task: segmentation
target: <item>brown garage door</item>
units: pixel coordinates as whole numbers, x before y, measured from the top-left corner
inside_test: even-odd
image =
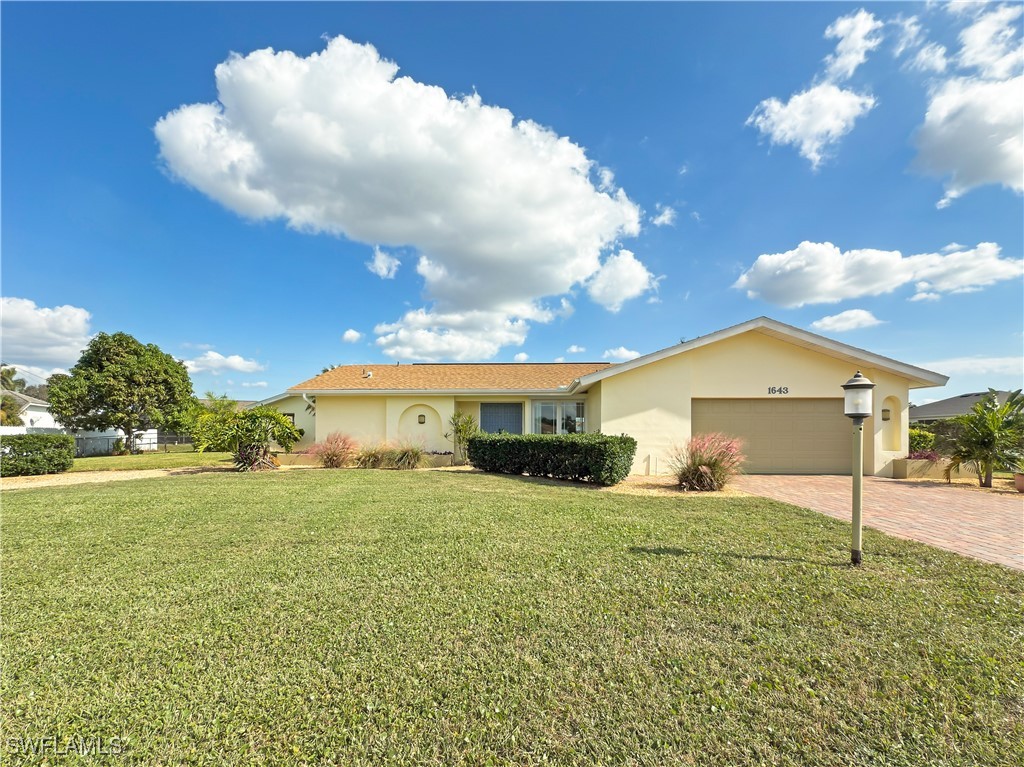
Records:
[[[692,434],[719,432],[742,438],[745,444],[744,451],[748,458],[743,471],[751,473],[851,474],[852,426],[850,420],[843,416],[843,399],[694,399],[692,403]]]

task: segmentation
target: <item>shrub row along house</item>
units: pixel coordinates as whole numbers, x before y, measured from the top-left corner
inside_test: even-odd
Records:
[[[362,365],[339,366],[264,401],[291,417],[306,432],[299,449],[336,431],[365,443],[410,439],[435,452],[453,448],[445,435],[450,417],[457,411],[473,414],[484,431],[546,434],[601,431],[606,434],[628,434],[638,441],[633,474],[666,473],[669,449],[697,433],[720,432],[743,438],[748,459],[745,472],[850,474],[852,445],[850,421],[844,417],[842,384],[858,369],[876,383],[873,417],[865,425],[864,455],[865,473],[891,477],[893,460],[907,455],[909,390],[946,384],[946,376],[853,347],[770,319],[762,317],[622,363],[549,363]]]

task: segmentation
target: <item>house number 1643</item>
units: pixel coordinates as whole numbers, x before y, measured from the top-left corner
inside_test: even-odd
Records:
[[[789,388],[785,386],[779,387],[774,386],[770,386],[768,389],[768,394],[773,395],[785,395],[789,393]]]

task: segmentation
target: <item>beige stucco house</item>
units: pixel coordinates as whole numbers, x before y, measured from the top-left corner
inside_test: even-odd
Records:
[[[634,474],[665,474],[670,446],[684,442],[693,434],[718,431],[744,439],[748,473],[851,473],[851,423],[843,414],[842,384],[858,370],[875,382],[874,416],[865,422],[864,472],[890,477],[892,460],[906,456],[909,390],[946,384],[947,377],[762,317],[623,363],[567,363],[355,365],[339,366],[263,402],[291,415],[306,434],[299,448],[338,430],[364,443],[412,439],[432,451],[452,450],[444,434],[454,411],[471,413],[485,430],[518,433],[560,433],[586,431],[632,435],[638,442]]]

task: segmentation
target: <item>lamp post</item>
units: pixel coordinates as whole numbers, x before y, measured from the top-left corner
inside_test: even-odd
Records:
[[[872,414],[872,390],[876,385],[857,371],[855,376],[842,385],[844,392],[844,414],[853,420],[853,463],[852,532],[851,561],[853,565],[858,566],[862,563],[862,497],[863,475],[863,420]]]

